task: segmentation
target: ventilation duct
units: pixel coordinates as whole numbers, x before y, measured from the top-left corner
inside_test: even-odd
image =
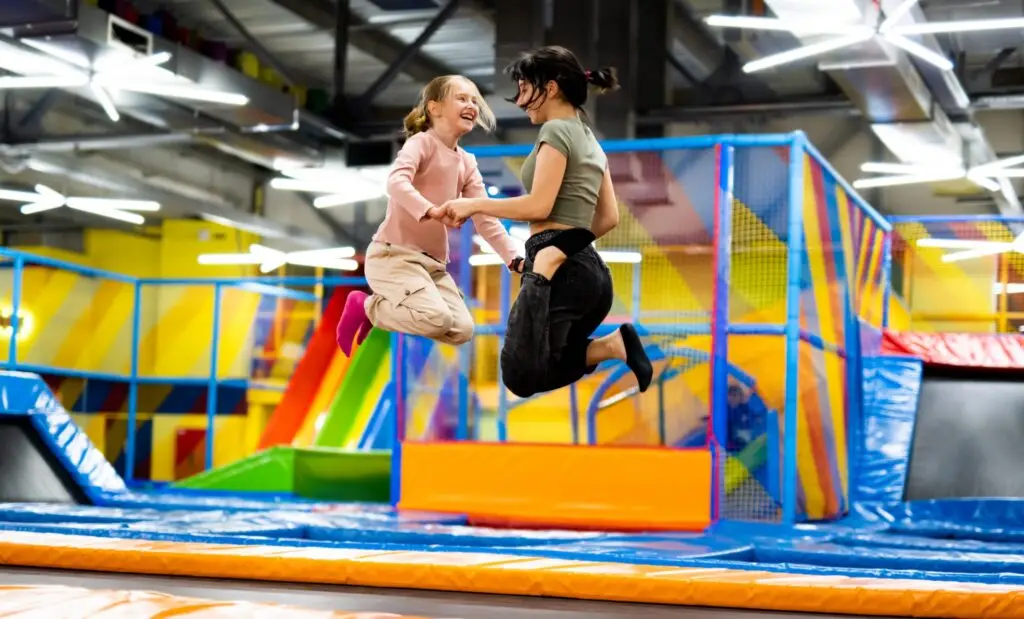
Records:
[[[302,116],[292,96],[245,76],[228,65],[212,60],[146,31],[100,9],[83,3],[79,6],[77,27],[73,33],[52,35],[37,39],[26,38],[21,42],[0,36],[0,68],[17,75],[32,74],[33,68],[19,63],[26,51],[37,55],[41,46],[49,52],[45,57],[54,62],[74,58],[89,58],[95,63],[123,48],[149,55],[167,52],[172,58],[160,67],[193,82],[200,88],[244,95],[249,103],[239,106],[218,105],[171,97],[167,98],[119,91],[114,102],[119,112],[148,124],[178,132],[196,126],[198,112],[207,118],[206,125],[218,123],[230,129],[214,139],[205,138],[209,144],[227,153],[258,165],[269,167],[278,159],[302,162],[307,165],[320,165],[319,153],[273,132],[298,129]],[[88,96],[85,91],[71,90],[81,96]]]
[[[870,123],[875,136],[902,162],[919,164],[948,163],[968,167],[993,161],[997,158],[981,129],[968,120],[969,100],[953,74],[929,67],[920,72],[910,61],[907,54],[877,36],[862,43],[820,56],[818,67],[834,80]],[[875,23],[879,16],[879,4],[882,12],[894,13],[903,0],[881,0],[877,3],[863,0],[765,0],[773,13],[782,20],[860,23]],[[1001,190],[990,194],[1003,214],[1021,214],[1021,206],[1011,185],[1004,180]],[[985,191],[972,183],[944,183],[942,191],[974,194]],[[916,6],[898,21],[901,26],[926,21],[920,8]],[[943,54],[933,35],[925,35],[915,40],[932,51]],[[834,36],[794,34],[802,45],[813,44]],[[952,112],[957,122],[952,121],[948,112]]]

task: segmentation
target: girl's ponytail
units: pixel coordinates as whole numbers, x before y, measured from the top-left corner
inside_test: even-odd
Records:
[[[426,102],[422,99],[406,116],[403,123],[404,131],[404,136],[408,138],[416,134],[427,130],[430,126],[430,119],[426,109]]]

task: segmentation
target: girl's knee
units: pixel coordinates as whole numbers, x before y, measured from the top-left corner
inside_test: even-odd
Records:
[[[433,307],[427,310],[421,311],[418,317],[419,325],[418,331],[423,335],[429,338],[441,338],[451,331],[455,321],[449,309],[446,307]]]
[[[461,320],[455,320],[452,327],[449,332],[449,339],[452,344],[459,345],[464,344],[470,341],[474,334],[474,324],[471,320],[467,321]]]

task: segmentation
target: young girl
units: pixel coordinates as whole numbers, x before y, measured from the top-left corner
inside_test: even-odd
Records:
[[[387,182],[388,203],[386,215],[365,254],[364,273],[373,295],[355,291],[348,296],[336,333],[339,346],[348,357],[354,345],[363,341],[372,326],[395,332],[422,335],[440,342],[459,345],[473,337],[473,319],[453,278],[447,273],[448,249],[448,226],[456,225],[441,205],[452,199],[487,195],[475,158],[458,146],[459,139],[478,125],[490,131],[496,126],[494,116],[472,81],[459,75],[435,77],[424,89],[419,102],[407,116],[404,123],[406,141],[398,153]],[[483,214],[472,217],[477,231],[512,269],[523,263],[516,259],[516,246],[501,223],[493,217]]]
[[[605,153],[582,117],[590,85],[601,91],[614,89],[618,84],[613,70],[586,71],[568,49],[551,45],[523,56],[508,68],[519,86],[515,101],[541,129],[535,147],[522,166],[522,181],[527,194],[509,199],[490,199],[483,195],[454,200],[444,205],[449,215],[458,221],[470,217],[490,216],[530,222],[531,236],[526,244],[527,262],[519,295],[510,312],[501,362],[504,383],[520,398],[566,386],[594,370],[601,361],[613,359],[624,360],[637,378],[640,391],[648,389],[654,371],[634,326],[627,323],[608,336],[593,339],[593,333],[609,314],[613,300],[611,273],[591,243],[618,225],[618,206]]]

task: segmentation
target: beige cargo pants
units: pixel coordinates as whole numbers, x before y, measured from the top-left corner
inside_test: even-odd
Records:
[[[456,345],[468,342],[473,334],[474,325],[472,316],[454,280],[441,262],[415,249],[376,241],[370,244],[365,255],[364,275],[373,293],[367,300],[365,307],[369,319],[374,326],[388,331],[419,335],[444,343]]]

